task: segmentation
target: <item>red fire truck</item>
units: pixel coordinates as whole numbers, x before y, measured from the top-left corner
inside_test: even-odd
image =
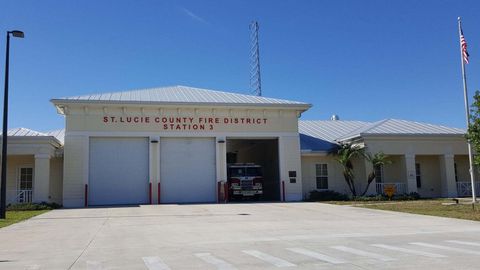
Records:
[[[228,186],[230,199],[231,198],[255,197],[258,198],[263,194],[263,179],[262,168],[260,165],[256,165],[252,163],[235,163],[227,165]]]

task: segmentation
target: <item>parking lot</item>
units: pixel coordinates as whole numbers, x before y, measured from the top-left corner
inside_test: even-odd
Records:
[[[255,203],[251,204],[237,204],[169,205],[55,210],[0,230],[0,269],[145,269],[154,270],[177,269],[268,269],[287,268],[310,269],[425,269],[479,269],[478,260],[480,256],[480,222],[425,216],[315,203]]]

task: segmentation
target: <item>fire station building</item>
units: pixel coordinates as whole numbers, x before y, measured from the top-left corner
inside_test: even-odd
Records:
[[[394,184],[398,193],[416,192],[425,197],[456,196],[468,195],[469,188],[467,148],[463,130],[411,121],[388,119],[377,122],[345,121],[336,119],[321,121],[299,121],[300,116],[312,106],[307,103],[180,86],[168,87],[51,99],[59,115],[65,116],[65,129],[51,132],[40,132],[22,128],[9,130],[7,199],[8,203],[49,201],[62,204],[66,207],[105,205],[174,203],[211,203],[225,199],[225,184],[227,180],[227,163],[246,163],[260,165],[263,171],[263,201],[297,201],[307,198],[311,190],[332,190],[348,193],[340,167],[329,152],[342,142],[354,142],[372,153],[381,151],[390,156],[393,163],[381,168],[371,168],[364,159],[355,160],[356,182],[361,186],[372,169],[377,170],[377,181],[370,187],[369,194],[382,193],[384,184]]]

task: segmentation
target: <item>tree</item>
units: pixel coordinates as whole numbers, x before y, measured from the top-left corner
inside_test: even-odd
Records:
[[[363,156],[363,149],[359,146],[348,143],[343,143],[345,144],[341,144],[335,152],[336,157],[336,161],[344,168],[342,172],[345,180],[353,196],[357,196],[354,179],[355,179],[354,173],[354,169],[352,160],[356,157]]]
[[[480,153],[480,92],[476,91],[474,96],[474,100],[470,108],[470,121],[467,132],[466,136],[467,140],[471,143],[474,153]],[[474,155],[474,163],[476,166],[480,166],[480,155]]]
[[[367,185],[361,196],[364,196],[367,192],[370,185],[376,178],[377,177],[376,172],[376,167],[391,164],[392,162],[383,152],[379,152],[372,155],[371,153],[365,153],[364,155],[365,159],[371,163],[372,165],[372,170],[369,174],[367,180]]]

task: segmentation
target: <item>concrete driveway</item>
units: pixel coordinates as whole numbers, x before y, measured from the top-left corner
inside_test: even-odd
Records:
[[[55,210],[24,222],[0,229],[0,269],[145,269],[154,270],[177,269],[273,269],[282,268],[315,269],[426,269],[480,269],[480,223],[467,221],[315,203],[264,203],[260,204],[198,205],[169,205]]]

